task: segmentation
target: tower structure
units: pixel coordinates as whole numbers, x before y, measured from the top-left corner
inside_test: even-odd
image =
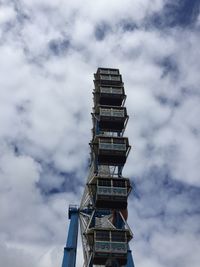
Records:
[[[128,119],[127,109],[124,105],[126,97],[122,77],[118,69],[104,68],[98,68],[94,76],[94,88],[93,95],[94,105],[92,115],[93,128],[92,129],[92,139],[90,143],[91,152],[90,155],[91,159],[89,173],[80,205],[80,207],[69,206],[69,211],[70,225],[67,242],[64,252],[63,263],[62,267],[75,267],[78,229],[78,220],[80,223],[81,235],[83,248],[84,262],[84,267],[100,266],[113,267],[119,267],[123,266],[130,267],[134,267],[132,255],[128,242],[132,239],[133,235],[127,223],[128,210],[127,212],[128,195],[131,191],[131,187],[130,180],[122,175],[122,171],[129,153],[130,147],[128,138],[124,136],[124,132]]]

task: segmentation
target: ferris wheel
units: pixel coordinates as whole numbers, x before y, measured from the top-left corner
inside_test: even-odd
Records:
[[[69,215],[70,223],[67,241],[64,253],[62,267],[75,267],[78,230],[78,225],[80,221],[81,236],[83,249],[84,261],[83,267],[103,266],[110,267],[134,267],[134,263],[129,245],[129,241],[134,237],[127,223],[128,212],[127,209],[128,197],[132,189],[130,180],[122,175],[123,168],[131,148],[128,138],[123,136],[128,120],[127,110],[124,105],[126,98],[122,77],[118,69],[104,68],[98,68],[94,76],[94,86],[93,97],[94,105],[92,113],[92,121],[93,125],[90,146],[91,150],[90,155],[90,164],[84,192],[79,207],[70,205],[69,210]]]

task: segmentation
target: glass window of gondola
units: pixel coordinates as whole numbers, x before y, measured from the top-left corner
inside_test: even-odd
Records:
[[[124,144],[126,142],[125,139],[121,138],[123,139],[117,138],[115,139],[113,139],[113,143],[120,144]]]
[[[126,182],[123,180],[113,180],[113,186],[116,187],[123,187],[123,189],[126,185]]]
[[[101,186],[111,186],[111,180],[109,179],[99,179],[98,181],[98,185]]]
[[[119,70],[111,69],[100,69],[100,73],[103,74],[109,74],[118,75],[119,74]]]
[[[96,240],[99,241],[109,241],[110,240],[110,236],[109,231],[97,231],[96,234]]]
[[[116,87],[106,86],[102,86],[100,87],[100,91],[101,93],[105,93],[109,94],[107,93],[112,94],[123,94],[123,88],[121,87]]]
[[[126,236],[125,232],[112,232],[111,239],[113,242],[126,242]]]
[[[99,141],[101,143],[111,143],[111,139],[109,138],[100,138]]]

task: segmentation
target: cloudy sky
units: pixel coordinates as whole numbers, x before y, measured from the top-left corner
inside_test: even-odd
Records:
[[[134,239],[131,244],[136,267],[199,267],[200,257],[199,251],[200,240],[200,148],[199,144],[200,128],[200,71],[200,4],[198,0],[95,0],[0,0],[0,166],[0,257],[1,267],[57,267],[61,265],[68,224],[67,211],[69,203],[78,204],[83,190],[88,168],[91,121],[93,74],[99,66],[119,68],[123,76],[127,98],[126,104],[130,118],[126,133],[130,140],[132,147],[123,175],[130,178],[135,189],[129,199],[129,224],[134,233]],[[82,266],[81,244],[79,246],[77,267]]]

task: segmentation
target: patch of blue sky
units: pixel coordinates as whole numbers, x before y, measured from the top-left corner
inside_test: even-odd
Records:
[[[43,195],[48,196],[52,194],[66,192],[77,192],[78,187],[77,185],[81,186],[78,182],[79,179],[76,172],[62,172],[58,169],[57,169],[53,163],[48,163],[40,162],[42,169],[40,176],[40,179],[37,185]]]
[[[70,46],[70,40],[66,39],[53,39],[55,40],[51,40],[48,45],[49,50],[51,54],[57,56],[61,56],[65,54],[68,50]]]
[[[138,25],[133,21],[129,19],[126,20],[125,18],[124,20],[120,21],[119,26],[124,32],[131,32],[137,29],[138,29]]]
[[[27,15],[29,14],[25,12],[23,8],[17,5],[16,4],[15,10],[17,14],[17,17],[18,23],[23,24],[27,22],[28,20],[30,21],[31,19],[29,15]]]
[[[177,27],[175,26],[185,27],[193,25],[196,21],[199,15],[200,8],[200,4],[199,0],[183,0],[175,1],[171,0],[166,3],[162,12],[162,13],[153,14],[155,15],[151,18],[151,23],[155,26],[160,28],[171,27]]]
[[[191,127],[191,129],[190,129],[192,133],[194,136],[199,138],[200,136],[200,129],[197,127],[199,126],[195,127]]]
[[[7,35],[9,33],[16,27],[16,25],[15,21],[10,21],[3,23],[1,26],[1,28],[4,39],[0,41],[2,42],[0,43],[4,43],[5,41],[5,39]]]
[[[101,23],[100,23],[97,25],[96,26],[94,30],[94,34],[96,39],[99,41],[100,41],[104,40],[106,36],[110,31],[110,27],[107,23],[103,22]]]
[[[200,213],[200,205],[199,201],[200,195],[200,189],[196,187],[189,185],[179,181],[174,180],[170,173],[170,169],[166,167],[153,167],[145,173],[143,175],[141,181],[137,180],[136,182],[137,186],[137,193],[142,204],[145,208],[144,211],[140,211],[142,217],[157,217],[170,216],[185,215],[187,216]]]
[[[26,140],[20,140],[20,138],[23,139],[21,136],[18,136],[18,139],[11,136],[12,137],[6,137],[4,140],[6,144],[10,150],[11,151],[12,151],[15,156],[19,156],[26,155],[25,151],[24,150],[24,142],[25,144]]]
[[[181,102],[179,99],[170,99],[165,96],[161,95],[157,95],[159,96],[156,96],[156,98],[159,102],[160,104],[169,106],[173,108],[176,108],[180,106]]]
[[[95,26],[94,32],[95,38],[99,41],[101,41],[105,39],[107,35],[111,33],[112,32],[112,28],[118,31],[118,30],[122,30],[122,32],[132,32],[137,29],[138,29],[138,26],[133,20],[129,19],[124,19],[120,21],[115,25],[111,25],[107,23],[103,22],[102,22]]]
[[[166,57],[162,59],[158,62],[159,66],[161,66],[163,70],[162,77],[163,78],[168,75],[169,75],[175,79],[177,79],[179,75],[179,70],[178,66],[176,62],[173,58],[174,57]]]

